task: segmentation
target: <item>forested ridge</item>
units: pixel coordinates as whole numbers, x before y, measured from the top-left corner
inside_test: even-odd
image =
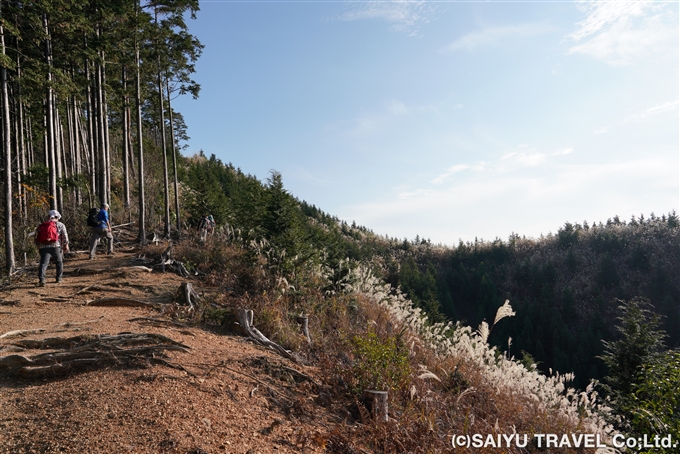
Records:
[[[294,267],[310,260],[320,262],[334,269],[340,281],[353,262],[370,262],[374,270],[395,288],[399,288],[435,321],[452,320],[476,327],[484,320],[491,321],[497,309],[507,298],[518,314],[494,330],[490,341],[528,365],[535,362],[542,371],[575,372],[577,386],[584,388],[591,379],[603,380],[607,372],[604,362],[597,358],[604,353],[603,340],[614,340],[617,308],[623,301],[638,297],[647,298],[663,318],[661,326],[668,334],[667,346],[674,348],[680,344],[680,222],[676,213],[632,217],[626,222],[615,216],[603,222],[566,223],[551,234],[535,239],[514,234],[507,240],[461,242],[455,247],[436,245],[425,239],[397,239],[378,235],[364,227],[342,221],[305,202],[300,202],[284,190],[281,174],[273,173],[265,185],[216,159],[198,156],[188,160],[187,185],[191,188],[188,205],[195,219],[203,212],[209,212],[250,238],[268,238],[274,246],[288,251],[287,266]]]

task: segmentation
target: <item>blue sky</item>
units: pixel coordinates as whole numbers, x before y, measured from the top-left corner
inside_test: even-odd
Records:
[[[617,214],[627,219],[632,215],[677,211],[680,203],[678,2],[310,2],[202,1],[197,20],[190,22],[191,31],[206,45],[194,78],[203,86],[198,100],[178,99],[172,105],[184,115],[191,138],[185,155],[203,150],[265,181],[272,168],[282,173],[284,185],[293,195],[349,222],[353,220],[379,234],[412,239],[417,235],[451,246],[461,240],[507,238],[512,231],[531,238],[556,231],[564,222],[603,221]]]

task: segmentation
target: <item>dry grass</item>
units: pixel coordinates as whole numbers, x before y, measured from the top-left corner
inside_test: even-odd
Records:
[[[486,434],[585,433],[607,434],[609,429],[597,413],[607,409],[596,407],[592,391],[578,395],[565,387],[568,377],[546,377],[504,357],[468,327],[433,325],[399,293],[395,293],[361,267],[356,268],[342,290],[324,293],[331,279],[318,268],[301,269],[289,279],[278,274],[264,248],[241,244],[225,236],[216,235],[204,245],[189,241],[176,248],[175,255],[205,274],[205,282],[224,290],[208,301],[213,308],[223,308],[226,315],[230,308],[240,307],[254,310],[256,326],[271,339],[289,349],[294,350],[309,364],[319,367],[325,381],[316,400],[330,406],[338,421],[324,441],[329,452],[347,453],[367,450],[377,452],[443,452],[451,449],[451,436],[461,434]],[[402,371],[386,370],[402,378],[389,387],[390,421],[374,422],[358,397],[357,386],[362,382],[360,362],[366,360],[356,349],[357,342],[364,342],[373,335],[383,345],[397,345],[406,350],[408,363]],[[308,344],[295,320],[299,314],[308,314],[312,344]],[[401,367],[395,361],[386,368]],[[511,308],[505,307],[505,314],[510,316]],[[575,452],[559,449],[550,452]],[[518,447],[507,452],[521,452]]]

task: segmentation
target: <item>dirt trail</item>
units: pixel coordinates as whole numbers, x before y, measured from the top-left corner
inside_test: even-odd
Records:
[[[64,282],[54,283],[54,264],[48,269],[47,286],[38,288],[35,270],[14,280],[10,288],[0,293],[0,359],[17,354],[29,357],[47,352],[43,350],[20,349],[16,344],[28,339],[67,338],[82,335],[116,334],[126,332],[160,334],[188,347],[187,351],[165,351],[165,358],[156,363],[156,357],[130,361],[117,360],[116,350],[109,350],[115,363],[98,363],[63,376],[37,379],[21,379],[0,373],[0,453],[246,453],[323,452],[328,427],[338,420],[329,410],[315,403],[317,388],[286,369],[291,367],[314,377],[315,369],[294,364],[241,338],[222,334],[219,329],[149,322],[143,318],[166,319],[160,310],[129,307],[98,307],[85,305],[90,301],[102,298],[119,297],[164,305],[172,303],[179,285],[186,280],[171,273],[151,273],[133,267],[147,264],[129,250],[89,261],[86,253],[74,254],[65,261]],[[23,336],[5,335],[15,330],[33,330]]]

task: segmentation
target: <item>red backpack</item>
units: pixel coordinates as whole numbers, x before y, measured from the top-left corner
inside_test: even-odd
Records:
[[[57,225],[57,221],[50,221],[52,220],[41,223],[38,227],[35,241],[39,243],[54,243],[58,241],[59,237]]]

